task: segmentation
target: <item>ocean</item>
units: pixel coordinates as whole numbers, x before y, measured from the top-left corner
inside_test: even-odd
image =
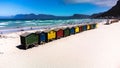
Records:
[[[5,33],[14,32],[21,31],[21,29],[26,30],[34,29],[32,30],[41,29],[48,28],[49,26],[49,28],[62,26],[67,25],[79,24],[92,23],[99,22],[97,23],[104,21],[104,19],[69,19],[67,20],[0,20],[0,33]]]

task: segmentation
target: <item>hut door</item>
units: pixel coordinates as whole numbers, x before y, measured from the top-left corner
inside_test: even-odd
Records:
[[[45,38],[46,40],[45,35],[46,34],[41,34],[40,39],[40,40],[45,42]]]

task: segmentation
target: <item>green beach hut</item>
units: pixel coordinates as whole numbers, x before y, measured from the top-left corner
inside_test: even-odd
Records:
[[[70,29],[68,27],[64,29],[64,37],[66,37],[70,35]]]
[[[38,42],[39,38],[38,34],[34,33],[25,33],[21,35],[20,34],[21,45],[22,45],[26,48],[24,49],[28,49],[30,45],[34,45],[34,46],[38,45]]]

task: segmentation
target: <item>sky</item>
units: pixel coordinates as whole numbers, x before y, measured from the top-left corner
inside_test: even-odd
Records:
[[[75,14],[85,14],[90,15],[94,13],[97,13],[106,11],[116,4],[117,0],[0,0],[0,16],[9,16],[19,14],[28,14],[32,13],[39,14],[50,14],[58,16],[69,16]]]

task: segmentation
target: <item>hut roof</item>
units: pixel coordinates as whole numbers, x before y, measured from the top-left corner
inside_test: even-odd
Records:
[[[78,27],[80,26],[75,26],[75,28]]]
[[[21,35],[21,36],[25,37],[31,34],[32,33],[27,33],[27,32]]]
[[[83,24],[79,24],[78,26],[83,26]]]
[[[67,28],[63,28],[63,30],[67,29],[71,29],[68,27]]]
[[[46,32],[46,33],[52,30],[45,30],[42,32]]]
[[[63,31],[63,28],[58,28],[53,30],[57,31],[60,30],[62,29]]]
[[[61,30],[58,28],[56,29],[54,30],[56,31]]]
[[[74,28],[74,26],[70,26],[69,28],[72,29],[70,28]]]
[[[38,34],[42,32],[43,31],[37,31],[34,33]]]
[[[37,31],[36,32],[36,33],[40,33],[45,32],[46,33],[50,31],[51,30],[45,29],[47,30]]]

